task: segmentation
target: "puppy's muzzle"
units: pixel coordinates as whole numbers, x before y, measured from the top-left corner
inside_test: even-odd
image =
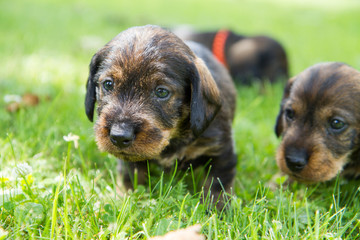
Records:
[[[116,123],[111,127],[110,132],[110,139],[113,144],[119,148],[123,149],[124,148],[131,146],[135,138],[135,134],[134,129],[130,124],[126,123]]]
[[[293,172],[300,172],[307,164],[309,159],[309,155],[306,149],[304,149],[290,148],[286,150],[285,158],[287,167]]]

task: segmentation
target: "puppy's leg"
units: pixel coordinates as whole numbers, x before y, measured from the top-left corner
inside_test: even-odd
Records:
[[[119,159],[119,169],[122,176],[124,185],[126,189],[133,189],[135,181],[134,177],[136,176],[137,178],[137,184],[142,185],[146,184],[147,172],[147,161],[137,162],[125,162]]]
[[[213,203],[217,202],[216,206],[218,210],[222,210],[226,201],[226,197],[224,192],[229,193],[231,192],[231,188],[233,185],[234,178],[236,173],[237,156],[234,152],[232,146],[227,147],[221,154],[216,156],[210,157],[212,159],[210,164],[208,168],[210,168],[209,175],[206,181],[205,186],[205,194],[208,194],[208,191],[210,191]]]

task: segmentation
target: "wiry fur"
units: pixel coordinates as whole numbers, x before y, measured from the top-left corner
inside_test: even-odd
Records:
[[[215,198],[219,196],[222,184],[228,192],[234,177],[237,158],[234,152],[231,133],[231,126],[234,115],[236,96],[235,88],[231,79],[226,70],[213,57],[210,52],[198,44],[194,43],[185,43],[173,34],[159,27],[154,26],[132,27],[119,34],[95,54],[91,62],[85,104],[87,116],[92,121],[96,101],[98,117],[95,126],[96,141],[100,150],[109,152],[126,163],[124,174],[125,184],[130,188],[132,175],[135,168],[139,171],[140,181],[145,180],[146,166],[146,161],[155,162],[165,167],[173,166],[176,159],[181,163],[188,163],[193,162],[197,165],[203,165],[211,159],[211,166],[209,181],[215,181],[210,189]],[[110,135],[116,130],[126,131],[127,128],[132,129],[134,136],[129,145],[125,147],[114,144]],[[155,96],[155,91],[159,86],[168,89],[171,94],[165,100]],[[102,85],[105,81],[111,79],[114,83],[114,88],[110,91],[106,91]]]
[[[345,64],[335,62],[318,64],[307,69],[294,78],[290,79],[285,89],[283,98],[275,129],[277,136],[282,136],[282,141],[277,152],[277,164],[284,173],[289,174],[292,179],[305,182],[320,182],[332,179],[340,172],[355,177],[359,175],[360,157],[359,153],[360,141],[360,72]],[[341,120],[345,125],[340,129],[334,129],[331,122],[335,120]]]

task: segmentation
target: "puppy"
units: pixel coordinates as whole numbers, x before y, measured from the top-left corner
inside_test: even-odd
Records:
[[[232,185],[237,161],[237,157],[234,152],[231,126],[233,121],[236,102],[236,94],[234,85],[231,78],[224,67],[216,61],[208,50],[199,44],[190,42],[186,44],[174,34],[157,26],[134,27],[122,32],[109,42],[93,56],[90,66],[85,103],[86,114],[91,122],[93,120],[94,106],[96,101],[98,118],[95,124],[95,134],[97,144],[100,150],[108,152],[121,159],[125,185],[130,189],[134,170],[138,171],[139,183],[144,183],[147,170],[147,161],[151,163],[155,162],[166,168],[175,165],[176,159],[182,167],[190,164],[194,167],[210,163],[207,167],[210,175],[205,185],[215,199],[219,197],[222,190],[229,191]]]
[[[278,80],[284,80],[288,78],[288,62],[286,53],[282,45],[274,39],[266,36],[257,36],[249,37],[237,34],[231,31],[225,30],[197,33],[190,30],[183,31],[185,30],[174,30],[182,39],[194,41],[202,44],[212,51],[212,52],[221,63],[228,68],[232,77],[237,83],[244,84],[251,84],[254,80],[274,82]]]
[[[332,179],[340,172],[347,176],[356,177],[360,174],[360,144],[359,140],[360,132],[360,72],[345,64],[336,62],[316,64],[289,80],[285,89],[275,129],[277,137],[282,136],[282,141],[278,149],[276,158],[279,168],[285,173],[289,175],[291,179],[304,182],[322,182]]]

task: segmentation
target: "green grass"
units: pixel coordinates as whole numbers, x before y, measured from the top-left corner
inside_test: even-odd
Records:
[[[340,178],[330,182],[313,185],[296,183],[287,189],[273,189],[268,186],[284,179],[274,177],[278,172],[274,156],[279,141],[275,136],[273,128],[282,93],[282,84],[267,85],[263,91],[258,86],[238,87],[238,104],[234,127],[235,142],[239,160],[235,185],[228,208],[224,212],[208,211],[207,201],[201,205],[202,190],[199,186],[200,178],[189,172],[163,173],[156,168],[147,186],[138,186],[134,192],[116,192],[118,174],[116,170],[116,159],[108,154],[99,152],[94,141],[93,125],[86,119],[83,103],[89,62],[95,51],[122,30],[135,25],[154,24],[171,27],[181,24],[192,24],[198,29],[230,28],[248,35],[262,33],[270,35],[280,40],[286,48],[290,59],[291,76],[311,65],[323,61],[342,61],[360,69],[360,2],[353,0],[310,1],[260,0],[223,1],[217,0],[198,1],[186,0],[162,1],[158,0],[106,1],[34,0],[17,0],[13,1],[0,1],[0,231],[0,239],[144,239],[198,223],[202,225],[202,232],[209,239],[356,239],[360,236],[358,181],[350,181]],[[4,96],[12,94],[20,95],[29,91],[40,96],[41,100],[39,106],[24,108],[16,113],[6,113]],[[73,142],[67,142],[62,138],[70,133],[80,136],[79,147],[75,148]]]

